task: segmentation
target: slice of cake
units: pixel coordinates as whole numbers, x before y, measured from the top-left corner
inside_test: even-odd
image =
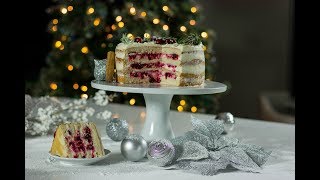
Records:
[[[178,44],[173,38],[158,38],[154,37],[148,41],[144,41],[138,37],[133,41],[126,41],[118,44],[115,51],[115,57],[117,73],[117,81],[124,84],[157,83],[162,85],[183,86],[188,86],[201,85],[204,83],[205,75],[205,60],[202,42],[196,45],[192,45]]]
[[[101,140],[100,136],[94,123],[90,122],[74,122],[70,123],[60,124],[57,128],[54,134],[54,139],[51,148],[50,153],[57,156],[61,157],[70,158],[91,158],[100,157],[105,155],[103,146]]]

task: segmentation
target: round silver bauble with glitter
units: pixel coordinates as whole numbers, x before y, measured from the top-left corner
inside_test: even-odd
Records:
[[[229,112],[224,112],[217,114],[217,115],[215,119],[220,120],[222,120],[224,125],[224,128],[226,132],[229,132],[233,130],[235,125],[235,120],[233,115]]]
[[[106,132],[109,137],[114,141],[120,141],[124,139],[128,134],[129,132],[128,128],[128,124],[126,120],[115,118],[113,118],[107,123],[106,128]]]
[[[106,59],[99,60],[95,59],[94,60],[94,76],[96,80],[105,80],[106,76]]]
[[[121,143],[121,152],[122,154],[127,160],[132,161],[138,161],[142,159],[146,156],[148,146],[146,141],[142,136],[135,134],[131,134],[133,135],[129,135],[124,138]]]
[[[150,142],[148,146],[147,157],[152,164],[159,166],[165,166],[171,164],[175,155],[175,149],[173,145],[169,140],[165,139],[157,139],[159,140],[154,140]]]

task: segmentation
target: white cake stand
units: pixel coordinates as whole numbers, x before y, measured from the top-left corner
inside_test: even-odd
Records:
[[[174,133],[173,133],[170,121],[168,118],[170,110],[170,105],[173,95],[190,95],[209,94],[220,93],[226,91],[227,87],[226,85],[218,82],[209,81],[205,81],[204,85],[199,87],[178,87],[158,85],[130,84],[108,83],[105,81],[92,80],[91,85],[94,88],[104,90],[119,92],[142,93],[144,97],[146,105],[146,120],[143,128],[140,134],[148,141],[158,138],[164,138],[169,139],[174,138]]]

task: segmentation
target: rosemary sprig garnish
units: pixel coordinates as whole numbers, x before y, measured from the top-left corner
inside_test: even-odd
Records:
[[[201,43],[201,39],[200,36],[194,33],[192,33],[190,34],[185,36],[179,39],[178,42],[179,44],[190,45],[199,45]]]
[[[122,43],[128,43],[133,42],[128,36],[127,38],[127,34],[123,34],[120,40]]]

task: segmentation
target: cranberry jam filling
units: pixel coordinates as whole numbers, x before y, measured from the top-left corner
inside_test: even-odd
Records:
[[[75,155],[72,157],[77,158],[80,156],[82,157],[83,158],[87,157],[85,156],[87,151],[91,151],[91,157],[94,158],[95,156],[94,154],[95,150],[92,139],[90,127],[86,127],[84,128],[83,129],[81,134],[79,131],[76,131],[73,136],[70,130],[67,131],[69,135],[69,136],[66,137],[66,140],[68,144],[70,149],[74,152]],[[81,156],[83,153],[84,155]]]
[[[129,60],[130,61],[137,59],[146,59],[150,60],[164,58],[169,58],[174,60],[178,60],[179,56],[176,54],[171,54],[155,53],[140,53],[132,52],[128,54]]]
[[[143,79],[148,78],[150,83],[160,83],[161,81],[160,77],[165,76],[166,80],[168,78],[172,78],[176,79],[176,75],[173,73],[167,72],[163,75],[159,70],[150,70],[152,71],[136,72],[130,72],[130,77],[137,77],[141,79]]]
[[[131,67],[131,68],[135,69],[150,68],[160,68],[165,66],[166,65],[168,66],[166,67],[172,68],[174,71],[176,67],[176,65],[167,64],[159,62],[155,62],[157,63],[134,63],[130,65]]]

